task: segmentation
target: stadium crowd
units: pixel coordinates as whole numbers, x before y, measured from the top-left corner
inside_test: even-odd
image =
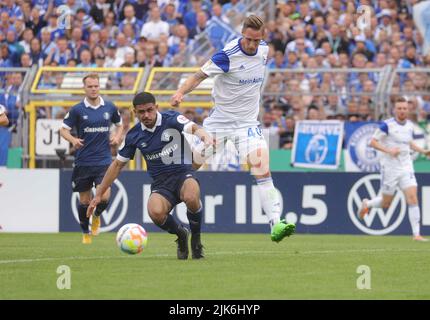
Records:
[[[194,47],[198,45],[198,35],[216,18],[238,31],[237,24],[246,14],[247,7],[243,1],[233,0],[62,0],[2,0],[0,7],[0,67],[61,66],[92,67],[117,67],[176,66],[180,64],[190,66],[201,65],[205,61],[197,54],[192,54]],[[275,18],[267,21],[266,41],[271,49],[267,63],[269,69],[324,68],[328,70],[335,68],[381,68],[387,65],[397,68],[429,67],[430,55],[423,55],[423,38],[415,27],[412,15],[412,6],[418,0],[361,0],[357,1],[333,0],[315,0],[301,1],[277,0]],[[348,121],[370,120],[374,118],[375,92],[380,74],[376,72],[357,72],[353,73],[315,72],[288,74],[273,71],[267,79],[264,100],[263,127],[280,136],[280,147],[290,148],[295,121],[303,119],[340,119]],[[6,106],[11,125],[15,125],[23,106],[20,101],[18,90],[23,80],[23,73],[5,73],[0,75],[0,103]],[[393,87],[393,93],[407,89],[411,92],[428,90],[427,74],[410,72],[396,78]],[[430,117],[430,95],[414,96],[409,99],[417,121],[427,121]],[[362,30],[357,23],[359,5],[367,5],[373,8],[369,28]],[[200,124],[207,113],[202,109],[184,110]],[[134,80],[125,78],[118,82],[118,88],[128,88]],[[60,117],[65,113],[40,112],[39,117]],[[313,92],[334,92],[338,95],[312,95]],[[220,48],[215,39],[211,39],[215,50]],[[62,5],[67,5],[70,11],[62,11]],[[60,75],[53,83],[63,80]]]

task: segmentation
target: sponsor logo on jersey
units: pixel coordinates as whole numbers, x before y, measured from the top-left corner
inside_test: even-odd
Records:
[[[86,127],[85,129],[84,127],[84,132],[87,133],[98,133],[109,132],[110,128],[108,127],[96,127],[90,128],[92,127]]]
[[[264,80],[263,76],[258,78],[246,79],[240,79],[239,82],[240,85],[254,84],[263,82]]]
[[[171,146],[163,149],[161,152],[152,154],[146,154],[145,156],[146,160],[150,161],[159,159],[159,158],[171,156],[171,154],[177,150],[178,150],[179,147],[178,144],[175,144]]]

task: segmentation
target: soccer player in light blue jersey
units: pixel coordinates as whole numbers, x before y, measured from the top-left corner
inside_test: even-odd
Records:
[[[98,234],[100,225],[100,215],[107,208],[110,195],[110,188],[104,192],[102,200],[99,204],[93,218],[91,228],[91,234],[89,230],[89,220],[86,214],[88,206],[92,197],[92,191],[93,186],[97,187],[101,182],[106,171],[112,161],[111,150],[110,146],[120,145],[123,129],[122,120],[117,108],[113,103],[104,100],[99,93],[100,88],[99,81],[99,76],[96,74],[89,74],[83,78],[85,97],[83,101],[72,107],[63,120],[63,125],[60,131],[61,136],[71,143],[76,150],[72,180],[73,192],[79,192],[79,203],[78,208],[80,223],[83,234],[83,243],[87,244],[91,243],[91,235],[96,235]],[[110,138],[110,128],[112,123],[116,125],[116,133]],[[75,137],[69,132],[75,127],[77,131],[77,137]]]
[[[196,73],[188,78],[172,97],[171,106],[179,106],[185,95],[191,92],[204,80],[209,77],[214,77],[214,84],[212,92],[215,106],[203,123],[203,127],[216,138],[215,152],[220,152],[224,146],[224,142],[227,138],[233,142],[241,158],[247,162],[257,182],[261,204],[270,224],[272,241],[278,242],[294,233],[296,226],[281,219],[281,211],[279,195],[273,183],[269,167],[269,154],[267,144],[264,139],[258,118],[260,107],[260,94],[265,75],[269,49],[268,45],[263,40],[265,27],[262,19],[255,15],[251,15],[244,20],[241,38],[233,40],[226,45],[224,49],[217,53]],[[196,167],[203,163],[198,163]]]
[[[153,95],[147,92],[140,92],[133,100],[134,112],[139,121],[127,134],[124,143],[120,148],[116,159],[108,169],[93,200],[88,209],[89,217],[102,200],[102,196],[118,176],[121,170],[129,160],[134,158],[136,149],[140,150],[146,161],[149,174],[153,180],[151,187],[151,193],[148,203],[148,211],[151,218],[157,226],[166,231],[177,236],[177,258],[182,260],[187,259],[189,254],[188,245],[188,230],[180,224],[169,213],[178,203],[185,202],[187,209],[187,214],[191,231],[191,241],[192,259],[198,259],[203,258],[203,247],[201,243],[201,235],[202,205],[200,199],[200,187],[192,166],[192,152],[183,134],[186,133],[195,135],[204,141],[205,145],[209,146],[213,144],[213,138],[194,123],[176,111],[158,112],[158,106]]]

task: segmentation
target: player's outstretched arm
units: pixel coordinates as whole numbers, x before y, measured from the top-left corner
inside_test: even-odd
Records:
[[[170,101],[170,104],[174,107],[178,107],[182,101],[184,96],[195,89],[200,83],[208,77],[205,73],[200,70],[199,71],[189,77],[185,82],[177,91],[172,97]]]
[[[430,156],[430,150],[424,149],[415,144],[412,140],[410,143],[410,148],[414,151],[418,152],[427,156]]]
[[[200,127],[194,123],[189,127],[187,134],[188,133],[192,134],[200,138],[204,143],[206,147],[211,146],[215,144],[215,140],[213,136],[206,131],[201,127]]]
[[[102,183],[98,186],[95,197],[92,200],[87,210],[87,217],[90,217],[99,203],[101,202],[101,197],[112,184],[115,179],[119,176],[120,172],[126,163],[115,159],[109,167],[103,178]]]

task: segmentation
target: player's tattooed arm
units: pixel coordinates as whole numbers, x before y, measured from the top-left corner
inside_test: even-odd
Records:
[[[199,71],[189,77],[185,82],[177,91],[172,97],[170,102],[172,106],[173,106],[177,107],[182,101],[184,96],[192,91],[204,80],[209,77],[205,73],[200,70]]]
[[[208,74],[207,76],[203,71],[200,70],[193,75],[193,76],[196,80],[197,81],[200,83],[201,82],[207,78],[208,78]]]
[[[200,70],[188,78],[184,84],[180,87],[178,91],[179,91],[185,95],[192,91],[204,80],[209,77],[205,74],[205,73]]]

